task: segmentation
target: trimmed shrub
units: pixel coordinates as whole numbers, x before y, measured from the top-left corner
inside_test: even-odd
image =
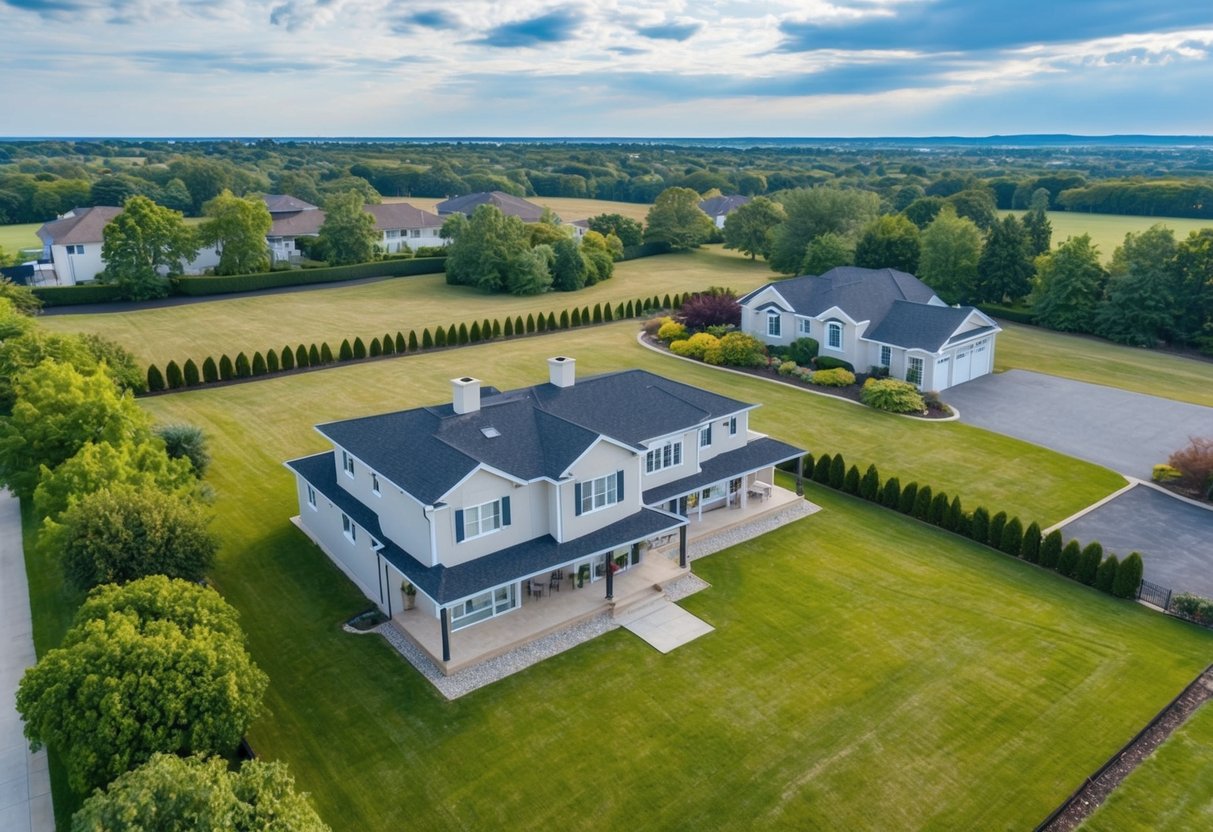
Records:
[[[657,335],[658,339],[668,344],[673,341],[687,339],[688,335],[688,330],[684,325],[670,318],[666,318],[658,330]]]
[[[868,378],[863,385],[860,398],[862,403],[875,409],[895,413],[921,413],[925,408],[925,403],[921,394],[913,384],[901,380],[889,378],[882,379]],[[839,372],[834,370],[827,372]]]
[[[1213,625],[1213,600],[1189,593],[1182,593],[1172,597],[1170,611],[1200,624],[1207,625]]]
[[[933,525],[941,527],[945,527],[949,514],[950,502],[947,493],[941,492],[934,496],[929,509],[927,520]]]
[[[280,369],[278,353],[275,350],[271,349],[265,353],[265,361],[268,373],[277,373]]]
[[[458,331],[455,325],[451,323],[446,332],[446,344],[449,346],[453,346],[458,344]]]
[[[360,337],[356,337],[352,346],[352,355],[354,359],[361,359],[367,357],[367,349],[365,344]]]
[[[43,306],[50,307],[114,302],[123,300],[124,287],[116,284],[104,284],[94,283],[85,285],[32,287],[32,294],[41,301]]]
[[[570,328],[570,319],[568,309],[561,311],[559,322],[559,327],[561,330]]]
[[[635,313],[633,305],[633,302],[629,300],[624,308],[624,313],[620,316],[629,319],[635,317]]]
[[[800,365],[808,367],[812,365],[813,360],[818,356],[819,344],[815,339],[807,337],[800,337],[790,343],[786,350],[787,357]]]
[[[255,351],[251,366],[251,375],[256,376],[266,375],[268,367],[264,358],[260,351]]]
[[[580,327],[582,322],[582,317],[580,309],[576,308],[572,309],[571,322],[571,327]]]
[[[720,348],[723,360],[726,365],[733,366],[749,367],[758,366],[763,363],[766,352],[765,345],[757,339],[747,334],[739,332],[730,332],[720,339]]]
[[[844,478],[842,491],[845,493],[853,495],[858,495],[860,484],[860,475],[856,465],[851,465]]]
[[[546,318],[542,313],[538,317],[536,327],[536,332],[541,333],[546,332],[548,328]]]
[[[195,362],[191,359],[187,359],[183,368],[183,373],[185,386],[189,387],[196,386],[200,383],[200,376],[198,368]]]
[[[289,347],[284,347],[281,354],[280,365],[281,370],[286,371],[294,369],[295,365],[295,355]]]
[[[252,371],[251,364],[246,354],[242,350],[237,356],[235,360],[235,376],[238,378],[246,378],[252,376]]]
[[[527,331],[523,320],[521,316],[515,317],[514,329],[515,335],[521,335]]]
[[[966,519],[963,508],[962,502],[959,496],[955,496],[952,500],[949,506],[948,513],[943,526],[946,530],[961,534],[967,535],[967,528],[965,527]]]
[[[819,356],[814,359],[814,366],[819,370],[842,369],[852,373],[854,372],[854,368],[852,364],[843,360],[827,356]]]
[[[513,337],[514,333],[514,328],[513,319],[507,317],[506,322],[504,328],[504,337],[509,338]]]
[[[492,338],[500,337],[501,333],[501,324],[495,319],[491,321],[486,318],[482,321],[481,326],[482,340],[489,340]]]
[[[326,342],[322,342],[319,355],[319,364],[330,364],[334,362],[334,356],[330,347]]]
[[[1011,556],[1018,557],[1022,548],[1024,534],[1021,522],[1017,516],[1007,522],[1002,531],[999,547],[1001,551]]]
[[[714,336],[708,333],[697,333],[688,339],[673,341],[670,345],[670,349],[675,355],[690,357],[702,360],[709,349],[719,349],[720,341]]]
[[[1049,569],[1056,569],[1062,549],[1062,535],[1060,530],[1054,530],[1044,537],[1041,545],[1038,562],[1043,567]]]
[[[166,386],[164,377],[159,368],[154,364],[150,364],[147,370],[147,388],[149,392],[156,392],[164,390]]]
[[[868,501],[878,501],[880,494],[880,483],[878,470],[874,464],[871,464],[865,472],[860,483],[859,490],[859,496]]]
[[[1082,551],[1080,545],[1077,540],[1071,540],[1064,547],[1058,560],[1056,569],[1061,574],[1067,577],[1074,578],[1077,576],[1077,570]]]
[[[226,381],[235,377],[235,371],[234,366],[230,358],[225,354],[221,356],[219,364],[219,371],[220,379]]]
[[[989,537],[990,519],[988,511],[985,507],[980,506],[973,511],[969,524],[969,537],[976,542],[984,544],[988,541]]]
[[[426,350],[433,348],[435,346],[433,337],[427,327],[423,331],[421,343],[421,349]]]
[[[482,330],[479,322],[474,321],[467,332],[468,343],[476,343],[482,341]]]
[[[165,371],[165,384],[168,389],[178,389],[184,386],[184,381],[183,374],[178,364],[174,361],[170,360],[166,366]]]
[[[823,485],[829,485],[830,481],[830,472],[832,465],[832,460],[830,454],[822,454],[816,461],[811,474],[813,481]]]
[[[310,364],[310,352],[301,344],[296,348],[295,355],[295,366],[302,368],[307,368]]]
[[[603,322],[603,315],[602,304],[599,303],[594,306],[592,314],[592,323],[597,324]]]
[[[461,322],[456,330],[454,340],[451,339],[449,331],[448,334],[448,344],[453,343],[459,345],[466,345],[469,341],[469,331],[467,325]]]
[[[1019,556],[1026,561],[1030,563],[1038,563],[1040,558],[1040,551],[1042,539],[1039,524],[1033,521],[1024,532]]]
[[[667,293],[662,300],[662,308],[671,309],[673,306],[670,295]]]
[[[1183,476],[1182,472],[1168,464],[1155,464],[1152,470],[1152,481],[1156,483],[1165,483],[1179,479]]]
[[[1001,511],[992,516],[989,526],[987,540],[981,541],[994,548],[1000,548],[1002,535],[1008,519],[1006,512]]]
[[[416,352],[419,348],[419,342],[415,330],[410,330],[407,345],[407,352]]]
[[[404,336],[402,332],[398,331],[395,336],[394,343],[396,354],[404,354],[409,351],[414,351],[417,347],[415,332],[410,332],[411,340],[411,344]]]
[[[901,492],[897,509],[901,513],[907,515],[912,515],[917,498],[918,486],[916,482],[909,482]]]
[[[436,327],[433,342],[433,346],[436,348],[444,348],[447,344],[447,332],[442,326]]]
[[[615,316],[613,314],[611,305],[608,303],[604,305],[603,312],[603,322],[612,322]]]
[[[919,489],[915,499],[912,513],[915,518],[924,521],[928,521],[933,497],[932,489],[928,484]]]
[[[546,318],[546,324],[548,331],[555,331],[557,327],[556,320],[554,313],[549,312]]]
[[[308,350],[306,366],[319,366],[322,362],[322,357],[320,352],[315,344],[311,344]],[[304,362],[299,362],[301,366],[305,366]]]
[[[1098,571],[1103,558],[1103,547],[1097,542],[1092,542],[1082,549],[1076,569],[1076,577],[1081,583],[1091,586],[1095,583]]]
[[[339,353],[338,357],[340,361],[347,361],[352,360],[354,356],[352,346],[348,339],[343,339],[339,349]]]
[[[1113,590],[1116,575],[1118,568],[1118,559],[1116,555],[1112,554],[1107,557],[1099,566],[1094,584],[1096,589],[1111,594]]]
[[[528,314],[526,321],[526,325],[525,330],[528,334],[536,332],[536,325],[535,320],[533,314]]]
[[[855,377],[853,373],[844,369],[837,368],[835,369],[820,370],[813,372],[809,380],[812,384],[820,386],[837,387],[846,387],[855,384]]]
[[[901,494],[900,482],[898,477],[893,477],[885,482],[881,490],[880,504],[885,507],[893,510],[897,510]]]
[[[444,269],[445,257],[430,257],[402,260],[387,260],[341,266],[298,270],[294,269],[242,275],[222,276],[182,276],[175,279],[178,292],[183,295],[196,296],[244,292],[267,288],[348,281],[367,277],[420,275],[441,273]]]
[[[377,337],[372,339],[372,340],[367,350],[367,355],[370,357],[377,357],[382,355],[382,350],[381,343]]]
[[[380,342],[380,347],[383,355],[391,355],[396,352],[394,339],[390,334],[385,333]]]
[[[219,381],[219,372],[216,363],[212,357],[208,356],[203,363],[202,369],[203,381],[206,383],[213,383]]]
[[[1120,598],[1135,598],[1139,591],[1143,573],[1143,563],[1140,554],[1133,551],[1124,561],[1119,564],[1113,584],[1113,595]]]
[[[845,482],[846,470],[846,464],[843,455],[840,453],[834,456],[830,463],[829,476],[829,486],[837,490],[841,490]]]

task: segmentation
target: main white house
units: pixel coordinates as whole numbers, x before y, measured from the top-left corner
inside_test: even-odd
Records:
[[[452,402],[316,426],[334,448],[286,463],[297,479],[299,515],[294,521],[358,587],[447,673],[510,638],[494,640],[493,628],[506,628],[524,604],[579,616],[611,607],[615,585],[645,570],[647,561],[663,561],[666,574],[685,574],[687,527],[707,523],[713,509],[742,509],[721,517],[741,517],[771,498],[773,466],[803,457],[803,450],[748,430],[748,414],[757,407],[635,369],[576,380],[573,358],[549,358],[549,382],[502,393],[470,377],[452,380]],[[668,556],[656,550],[663,545],[675,549]]]
[[[860,372],[874,366],[888,368],[891,376],[915,383],[920,389],[939,391],[991,372],[997,333],[1002,331],[995,321],[974,307],[950,307],[916,277],[898,270],[839,267],[818,276],[802,276],[770,283],[741,298],[741,328],[769,344],[786,345],[799,338],[810,337],[819,342],[820,355],[845,360]]]

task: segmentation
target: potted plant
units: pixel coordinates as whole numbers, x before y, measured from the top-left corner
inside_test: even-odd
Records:
[[[405,581],[402,585],[402,589],[404,601],[404,610],[410,610],[414,609],[416,600],[416,588],[411,582]]]
[[[589,564],[582,564],[579,568],[577,574],[577,587],[582,588],[589,575]]]

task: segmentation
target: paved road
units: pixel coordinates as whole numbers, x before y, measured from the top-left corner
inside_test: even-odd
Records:
[[[45,749],[32,755],[22,732],[22,722],[15,708],[15,696],[18,683],[25,669],[35,662],[28,588],[21,539],[19,503],[5,491],[0,491],[0,830],[7,832],[53,832],[55,827]]]
[[[1038,444],[1077,458],[1088,460],[1128,475],[1149,480],[1153,465],[1166,461],[1172,452],[1186,445],[1190,436],[1213,436],[1213,408],[1165,399],[1023,370],[984,376],[946,391],[943,399],[959,409],[961,421]]]
[[[1195,506],[1145,485],[1137,485],[1114,499],[1063,527],[1063,537],[1083,542],[1099,541],[1107,552],[1123,557],[1135,550],[1143,555],[1145,580],[1170,588],[1176,592],[1189,592],[1213,598],[1213,510]]]

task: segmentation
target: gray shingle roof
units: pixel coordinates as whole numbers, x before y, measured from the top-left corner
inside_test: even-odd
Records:
[[[889,311],[879,323],[864,336],[870,340],[905,348],[913,348],[936,352],[945,345],[953,334],[975,309],[971,307],[954,308],[901,301],[895,301]]]
[[[709,216],[714,218],[727,215],[737,208],[750,202],[750,197],[741,195],[721,195],[704,200],[699,203],[699,208]]]
[[[735,413],[752,405],[682,384],[639,369],[578,379],[572,387],[563,388],[547,383],[502,393],[482,388],[480,410],[458,416],[449,403],[319,425],[318,431],[422,502],[434,504],[482,462],[520,480],[559,476],[602,435],[639,449],[640,442],[688,429],[707,420]],[[481,429],[495,427],[500,435],[489,439]]]
[[[66,213],[73,215],[45,223],[35,233],[45,243],[56,245],[67,245],[97,243],[103,242],[103,228],[122,212],[123,208],[111,206],[93,206],[95,207],[75,208]]]
[[[434,208],[440,216],[456,213],[470,214],[479,206],[485,204],[494,205],[506,215],[515,216],[526,222],[539,222],[543,213],[543,208],[522,198],[498,191],[469,194],[452,198],[437,204]]]
[[[743,304],[767,287],[772,287],[792,305],[794,311],[803,315],[816,316],[835,306],[845,311],[855,321],[871,321],[874,327],[888,313],[895,301],[911,301],[918,304],[926,304],[936,297],[934,292],[918,279],[907,273],[891,269],[874,270],[855,267],[837,267],[819,276],[802,276],[774,282],[752,292],[741,300]]]
[[[323,453],[287,462],[287,466],[295,471],[377,541],[383,544],[381,555],[398,569],[422,592],[441,605],[511,581],[551,571],[558,567],[587,556],[649,538],[685,525],[686,520],[646,508],[622,520],[570,541],[559,543],[548,534],[455,566],[426,566],[383,535],[376,515],[364,505],[337,484],[333,453]]]
[[[278,194],[267,194],[262,197],[271,215],[311,210],[319,210],[317,206],[290,195]]]
[[[718,455],[702,463],[701,472],[643,492],[643,500],[646,504],[654,505],[721,481],[794,459],[804,454],[803,450],[769,437],[764,437],[750,442],[744,447]]]
[[[409,229],[416,228],[440,228],[444,222],[439,216],[406,203],[388,203],[386,204],[367,204],[363,208],[374,217],[376,231]],[[324,210],[316,209],[283,214],[274,217],[268,236],[280,236],[287,237],[317,235],[326,217]]]

